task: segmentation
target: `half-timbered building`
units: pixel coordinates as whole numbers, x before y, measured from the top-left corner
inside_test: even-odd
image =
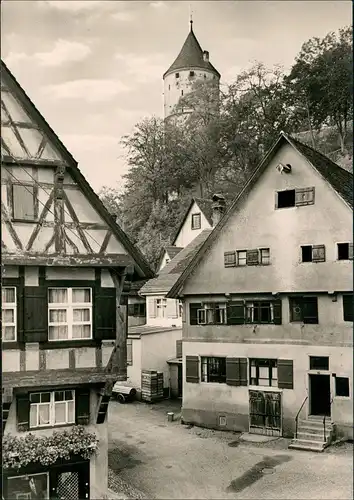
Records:
[[[78,167],[77,163],[36,108],[4,63],[1,63],[1,154],[2,278],[2,368],[4,498],[105,498],[108,467],[106,414],[113,382],[126,379],[126,296],[131,282],[147,279],[154,276],[146,261],[106,210]]]

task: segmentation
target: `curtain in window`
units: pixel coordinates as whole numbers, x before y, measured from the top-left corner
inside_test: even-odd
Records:
[[[66,289],[49,289],[49,303],[67,303],[68,301],[68,290]]]
[[[72,330],[72,338],[75,339],[79,339],[90,338],[90,325],[73,325]]]
[[[75,323],[82,322],[90,321],[90,310],[88,309],[74,309],[73,312],[73,320]]]
[[[2,288],[2,303],[14,303],[15,301],[15,288]]]
[[[72,299],[73,303],[90,303],[90,290],[88,289],[73,289],[72,292]]]
[[[67,321],[67,312],[64,308],[64,310],[58,309],[53,309],[49,311],[49,322],[52,323],[66,323]]]
[[[68,339],[68,329],[67,325],[63,326],[49,326],[49,339],[52,340],[63,340]]]
[[[49,404],[45,404],[45,405],[42,404],[37,406],[38,409],[39,425],[42,425],[49,424],[50,420],[50,406]]]

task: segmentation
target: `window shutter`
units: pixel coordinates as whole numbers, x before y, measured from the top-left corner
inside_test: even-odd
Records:
[[[101,396],[100,402],[97,415],[96,424],[100,424],[104,423],[106,418],[109,402],[110,400],[110,396],[106,395],[102,395],[104,396]]]
[[[47,288],[43,283],[37,286],[24,287],[24,323],[23,327],[24,333],[24,342],[46,342],[48,339],[48,307]]]
[[[186,382],[195,383],[199,383],[199,357],[197,356],[186,356]]]
[[[156,299],[150,298],[148,299],[148,303],[149,317],[152,318],[156,318],[157,314]]]
[[[302,206],[307,205],[314,204],[315,196],[315,190],[314,186],[309,188],[299,188],[295,190],[295,206]]]
[[[168,318],[178,318],[177,307],[177,301],[174,299],[167,299],[167,303],[166,307],[167,315]]]
[[[27,431],[29,428],[29,421],[30,407],[29,394],[23,394],[17,396],[17,425],[18,431]]]
[[[18,285],[16,289],[17,297],[17,338],[19,342],[24,342],[25,340],[24,329],[24,289],[23,280],[21,280],[21,282],[19,286]],[[48,312],[45,313],[48,314]]]
[[[353,321],[353,294],[346,294],[348,295],[343,295],[343,317],[344,321]]]
[[[90,418],[90,393],[89,389],[78,389],[75,391],[76,421],[76,425],[88,425]]]
[[[313,245],[312,248],[312,261],[315,262],[324,262],[325,260],[325,245]]]
[[[236,302],[231,302],[227,304],[227,324],[229,325],[244,324],[245,320],[245,309],[243,301],[234,301]]]
[[[116,338],[116,288],[104,288],[98,287],[96,289],[94,307],[95,315],[94,334],[95,340],[100,340],[104,339],[107,340]]]
[[[259,253],[258,249],[253,249],[251,250],[247,250],[246,257],[246,262],[248,266],[257,265],[259,264]]]
[[[353,260],[353,243],[349,243],[349,251],[348,249],[349,255],[349,259],[352,260]]]
[[[304,323],[311,324],[318,324],[318,304],[317,297],[305,297],[301,300],[303,300],[303,319]]]
[[[247,358],[226,358],[226,384],[234,386],[247,386]]]
[[[176,358],[182,358],[182,340],[177,340],[176,343]]]
[[[274,320],[274,324],[282,324],[282,300],[280,299],[273,301],[273,308]]]
[[[189,310],[190,314],[190,325],[197,325],[198,323],[198,309],[200,309],[202,308],[202,304],[200,303],[191,303],[190,306]]]
[[[288,389],[293,389],[293,360],[286,360],[278,359],[277,365],[278,379],[278,386],[279,388]]]
[[[236,265],[236,252],[234,251],[232,252],[224,252],[224,267],[235,267]]]

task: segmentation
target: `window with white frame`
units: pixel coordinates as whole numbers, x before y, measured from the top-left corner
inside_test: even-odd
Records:
[[[16,291],[16,287],[2,287],[2,341],[16,341],[17,312]]]
[[[49,341],[87,339],[92,338],[92,288],[48,288],[48,309]]]
[[[16,500],[24,500],[38,498],[49,498],[50,493],[49,490],[49,471],[44,473],[28,474],[20,476],[9,477],[7,481],[7,497]]]
[[[243,251],[237,251],[236,253],[237,261],[236,265],[239,266],[246,266],[247,264],[247,251],[245,250]]]
[[[226,307],[226,303],[210,303],[208,304],[204,304],[203,308],[197,310],[197,324],[227,324]]]
[[[160,318],[164,318],[166,315],[167,299],[156,299],[156,305],[157,317]]]
[[[45,392],[30,393],[30,428],[52,426],[75,423],[75,390],[61,390],[63,391]]]
[[[278,385],[277,364],[277,360],[273,359],[254,359],[249,359],[250,373],[250,385],[265,386],[277,387]]]

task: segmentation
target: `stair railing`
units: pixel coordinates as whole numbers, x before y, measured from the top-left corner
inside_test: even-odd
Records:
[[[326,442],[327,437],[326,434],[326,418],[331,416],[326,415],[323,418],[323,430],[324,434],[323,435],[323,440],[325,444]],[[330,402],[330,414],[331,412],[331,407],[334,398],[332,397],[331,401]]]
[[[304,405],[308,398],[308,396],[307,395],[302,404],[300,408],[297,413],[297,414],[295,418],[295,437],[297,440],[298,430],[298,421],[299,415],[301,411],[304,406]]]

